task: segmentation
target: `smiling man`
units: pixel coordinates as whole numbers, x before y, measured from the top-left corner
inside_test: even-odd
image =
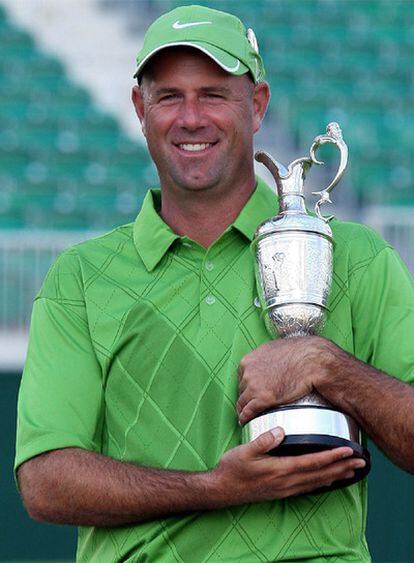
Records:
[[[323,336],[270,342],[257,302],[250,244],[257,226],[278,210],[274,194],[253,172],[253,136],[259,129],[267,107],[269,90],[254,35],[235,16],[193,5],[177,9],[159,18],[149,29],[138,57],[137,85],[133,90],[134,105],[159,175],[160,189],[150,190],[135,222],[65,251],[52,268],[34,304],[29,351],[20,393],[16,470],[25,506],[34,519],[79,525],[78,561],[180,561],[193,563],[208,561],[370,561],[365,535],[366,482],[328,493],[308,494],[337,480],[351,479],[361,463],[347,447],[295,457],[272,457],[267,454],[284,440],[280,427],[242,445],[241,425],[266,408],[292,400],[314,389],[354,418],[394,461],[410,472],[414,470],[414,416],[413,367],[414,291],[412,280],[392,249],[370,229],[334,221],[335,251],[331,308]]]
[[[162,188],[161,215],[177,234],[187,235],[206,247],[215,241],[236,218],[251,195],[256,183],[252,161],[253,145],[253,135],[259,128],[267,106],[269,91],[267,82],[260,82],[255,86],[250,75],[235,76],[224,71],[217,63],[196,48],[177,46],[155,54],[147,65],[140,87],[134,87],[133,99],[152,158],[156,164]],[[211,222],[211,212],[217,206],[214,217]]]

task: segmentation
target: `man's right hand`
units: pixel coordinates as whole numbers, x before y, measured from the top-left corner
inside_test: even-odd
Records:
[[[311,492],[322,487],[331,485],[334,481],[353,478],[355,469],[366,463],[362,460],[351,458],[353,451],[348,447],[341,447],[327,451],[299,456],[279,457],[271,456],[267,453],[278,446],[284,438],[284,432],[280,427],[261,435],[252,442],[238,446],[226,452],[222,457],[216,469],[212,472],[212,476],[223,495],[223,502],[229,505],[274,500]]]

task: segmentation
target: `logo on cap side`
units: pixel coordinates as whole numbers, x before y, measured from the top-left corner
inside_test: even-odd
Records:
[[[249,28],[247,31],[247,38],[253,50],[257,53],[259,53],[259,49],[257,39],[253,29]]]
[[[212,22],[210,21],[199,21],[184,23],[180,23],[180,21],[178,20],[171,25],[175,29],[183,29],[189,27],[201,25],[212,24]]]
[[[240,61],[237,61],[237,64],[233,67],[229,67],[225,65],[221,62],[220,61],[220,66],[225,70],[230,73],[234,73],[235,72],[239,69],[240,65]]]

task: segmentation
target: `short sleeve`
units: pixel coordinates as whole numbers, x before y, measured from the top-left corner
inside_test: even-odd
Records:
[[[28,352],[19,393],[15,469],[26,460],[46,451],[67,447],[78,447],[96,451],[100,451],[100,440],[103,403],[102,372],[94,350],[89,331],[80,269],[76,257],[71,252],[60,257],[49,273],[33,307]]]
[[[397,253],[390,247],[385,247],[376,255],[362,275],[351,287],[355,352],[356,356],[391,375],[414,385],[414,283],[411,275]]]

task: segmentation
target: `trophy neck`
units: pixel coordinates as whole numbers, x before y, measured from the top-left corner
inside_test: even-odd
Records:
[[[308,161],[305,159],[299,159],[289,165],[288,174],[279,177],[278,187],[279,203],[281,213],[306,213],[305,201],[303,188],[306,172],[309,165]]]
[[[294,213],[307,213],[305,205],[305,199],[303,194],[293,193],[282,193],[279,197],[279,211],[281,214]]]

